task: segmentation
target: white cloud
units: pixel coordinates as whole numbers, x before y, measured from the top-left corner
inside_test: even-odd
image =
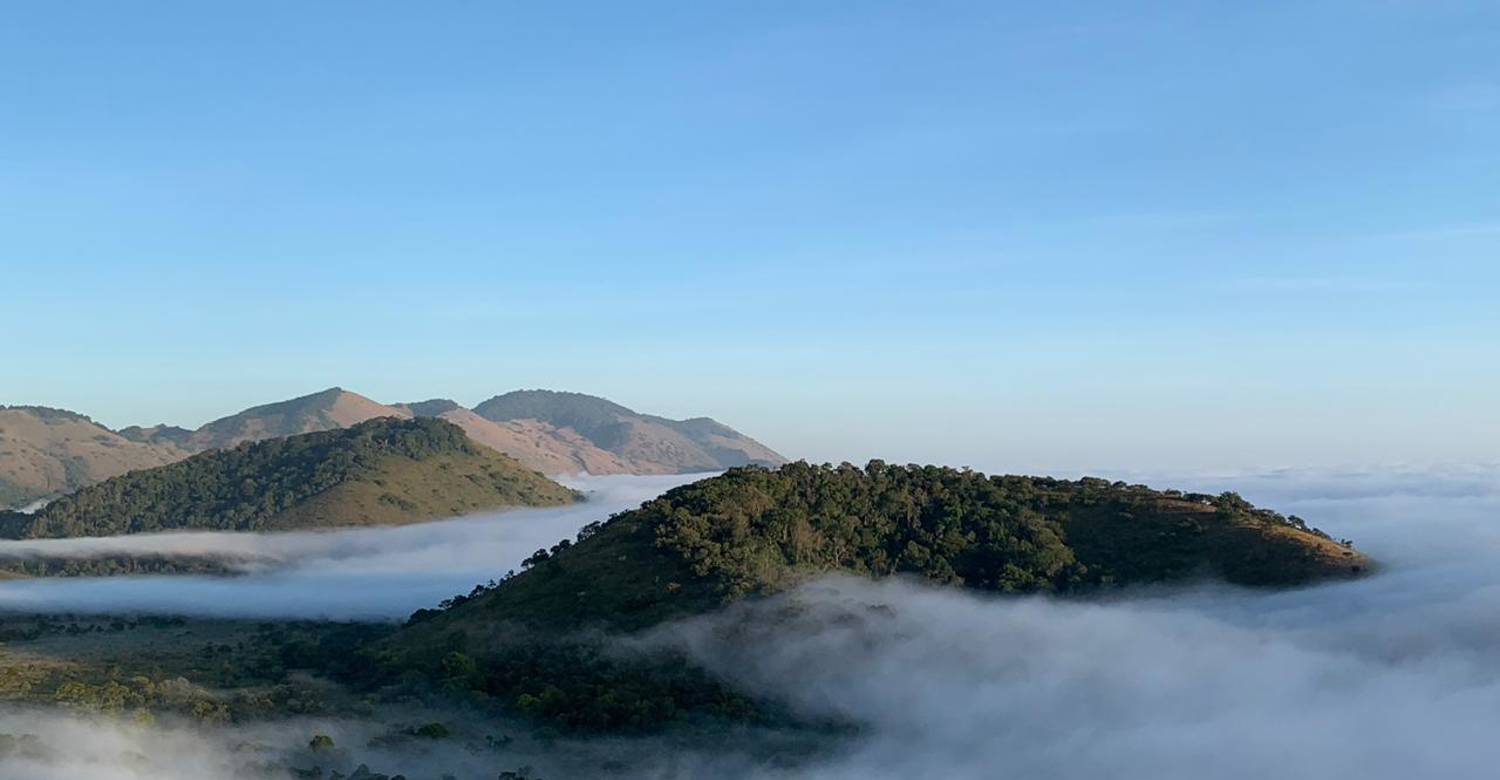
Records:
[[[603,756],[626,758],[625,777],[820,778],[1219,778],[1489,778],[1500,759],[1500,655],[1493,651],[1500,639],[1500,493],[1493,468],[1470,467],[1431,472],[1280,472],[1187,478],[1188,485],[1237,490],[1360,541],[1385,567],[1365,580],[1287,591],[1254,591],[1222,587],[1148,589],[1091,600],[992,597],[901,582],[832,578],[783,597],[661,629],[629,644],[670,642],[744,689],[811,715],[840,717],[864,724],[859,733],[827,742],[821,754],[791,760],[749,731],[711,737],[705,742],[681,739],[569,741],[538,747],[524,758],[544,777],[587,776]],[[197,772],[226,749],[222,734],[171,732],[139,738],[158,755],[183,754],[182,765],[155,766],[149,775],[80,772],[76,762],[46,774],[18,774],[14,760],[0,760],[0,776],[8,778],[177,778],[231,776]],[[0,731],[40,728],[65,741],[70,722],[12,714]],[[323,599],[310,578],[275,597]],[[119,753],[114,734],[87,735],[104,741],[81,756]],[[494,761],[457,776],[492,780]],[[424,570],[413,561],[407,571],[415,588]],[[305,724],[284,732],[304,740]]]
[[[275,534],[217,533],[179,533],[79,539],[0,542],[0,558],[88,558],[119,554],[166,554],[226,560],[247,573],[236,577],[169,576],[118,578],[48,578],[0,583],[0,608],[69,612],[114,611],[222,616],[369,619],[398,619],[502,575],[536,550],[573,536],[582,525],[634,507],[675,485],[698,479],[704,475],[576,477],[569,482],[590,496],[586,503],[562,507],[477,514],[450,520],[405,526]]]

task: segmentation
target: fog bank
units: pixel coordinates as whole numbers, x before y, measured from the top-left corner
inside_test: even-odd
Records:
[[[0,558],[88,558],[122,554],[191,556],[225,561],[245,574],[233,577],[174,576],[89,578],[53,578],[0,582],[0,609],[67,612],[124,612],[258,618],[398,619],[519,567],[522,560],[536,550],[574,536],[581,526],[634,507],[674,486],[700,479],[705,475],[584,477],[565,480],[587,494],[588,501],[570,506],[482,513],[441,521],[403,526],[266,534],[242,533],[175,533],[96,538],[0,542]]]
[[[608,761],[610,776],[661,778],[1066,778],[1169,780],[1489,778],[1500,761],[1500,587],[1500,495],[1493,471],[1478,470],[1455,481],[1436,475],[1431,485],[1400,475],[1381,485],[1377,475],[1280,475],[1151,482],[1203,490],[1230,490],[1354,540],[1382,562],[1380,573],[1362,580],[1288,591],[1258,591],[1212,586],[1137,590],[1088,601],[986,596],[910,582],[831,577],[782,596],[620,640],[623,647],[672,645],[743,690],[786,704],[804,715],[859,723],[857,733],[827,740],[814,756],[791,755],[765,733],[733,733],[702,742],[667,738],[558,742],[530,747],[523,760],[547,779],[600,776]],[[182,741],[183,767],[235,758],[239,729],[218,733],[174,732],[134,739]],[[232,778],[169,766],[144,774],[79,772],[77,765],[30,776],[0,758],[0,776],[22,778]],[[489,780],[517,763],[485,754],[454,769],[460,780]],[[330,605],[329,597],[289,585],[279,597]],[[65,719],[0,722],[0,731],[74,722]],[[411,587],[441,571],[413,564]],[[117,737],[74,732],[80,744]],[[270,583],[269,575],[251,575],[228,583]],[[349,607],[369,608],[369,602],[350,595]],[[256,598],[244,589],[221,597]],[[304,724],[287,731],[303,740]]]
[[[1357,541],[1384,564],[1379,574],[1362,580],[1289,591],[1252,591],[1226,587],[1144,590],[1089,602],[984,596],[907,582],[829,578],[781,598],[663,629],[649,640],[677,645],[737,685],[793,704],[800,712],[861,722],[869,730],[837,758],[803,770],[819,778],[1000,777],[1035,778],[1488,778],[1500,757],[1500,564],[1500,492],[1490,471],[1456,489],[1454,484],[1376,484],[1370,475],[1298,480],[1292,474],[1225,484],[1260,502],[1276,487],[1284,499],[1271,504]]]

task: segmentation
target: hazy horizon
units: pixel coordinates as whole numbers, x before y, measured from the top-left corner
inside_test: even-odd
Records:
[[[1170,2],[1143,8],[962,2],[799,6],[576,3],[542,9],[469,3],[417,15],[397,6],[216,5],[18,4],[0,32],[0,235],[6,289],[0,401],[74,408],[110,425],[191,424],[337,384],[386,403],[446,395],[467,404],[521,386],[581,390],[659,415],[715,417],[796,458],[934,461],[993,469],[1230,468],[1494,460],[1500,435],[1500,312],[1499,213],[1500,63],[1493,54],[1500,13],[1490,4],[1334,1],[1226,7]]]
[[[1475,455],[1412,455],[1402,452],[1379,452],[1373,449],[1347,457],[1307,457],[1287,447],[1280,450],[1285,459],[1277,459],[1275,448],[1261,458],[1228,456],[1219,459],[1205,458],[1196,452],[1181,458],[1166,457],[1138,458],[1114,442],[1102,441],[1078,448],[1073,455],[1048,459],[1022,449],[986,456],[981,449],[951,447],[947,439],[907,442],[907,447],[879,443],[881,430],[868,430],[852,419],[849,433],[862,435],[866,446],[842,449],[815,441],[808,450],[792,449],[759,429],[715,409],[684,406],[681,411],[668,411],[611,396],[601,396],[642,413],[676,418],[712,417],[771,447],[792,460],[862,463],[875,459],[898,463],[916,462],[968,467],[991,473],[1046,473],[1063,477],[1089,475],[1126,479],[1215,477],[1246,477],[1287,471],[1359,474],[1369,470],[1418,473],[1500,465],[1500,450],[1476,450]],[[347,385],[332,385],[313,389],[288,391],[288,395],[257,399],[193,418],[166,414],[156,417],[106,417],[89,408],[28,399],[0,399],[0,405],[36,405],[60,408],[86,415],[114,431],[129,426],[175,425],[191,429],[250,408],[291,399],[338,387],[388,405],[446,398],[470,409],[495,395],[514,390],[546,389],[601,395],[586,389],[543,386],[509,387],[469,399],[438,392],[394,397],[375,395]],[[804,439],[777,424],[772,410],[765,427],[791,439]],[[952,432],[970,436],[976,432],[956,421]],[[146,401],[140,405],[146,408],[164,408],[164,403]],[[1114,455],[1087,456],[1090,449]]]

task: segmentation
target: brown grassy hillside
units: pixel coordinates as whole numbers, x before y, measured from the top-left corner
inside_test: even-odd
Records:
[[[172,445],[152,445],[131,441],[79,414],[44,407],[14,406],[0,408],[0,508],[24,505],[38,499],[56,496],[137,469],[159,466],[186,456],[186,452]]]

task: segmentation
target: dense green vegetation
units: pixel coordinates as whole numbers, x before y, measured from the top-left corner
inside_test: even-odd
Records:
[[[347,637],[335,633],[311,634],[286,646],[279,660],[288,669],[314,671],[329,675],[362,691],[402,692],[414,696],[437,691],[450,699],[485,707],[496,707],[563,731],[644,733],[674,723],[693,721],[751,722],[763,725],[789,725],[795,721],[778,706],[753,700],[729,687],[675,652],[625,652],[603,635],[570,635],[516,631],[499,638],[474,655],[442,646],[432,647],[431,667],[416,668],[385,656],[380,643],[350,644]],[[463,648],[462,638],[449,638],[447,647]]]
[[[177,574],[228,575],[237,571],[231,562],[223,558],[213,558],[162,554],[140,555],[118,554],[91,558],[25,558],[10,560],[0,559],[0,576],[9,575],[20,577],[88,577]]]
[[[128,473],[60,498],[31,516],[9,513],[0,518],[0,533],[12,538],[98,536],[180,529],[248,531],[383,522],[407,522],[506,505],[553,505],[576,500],[577,494],[523,467],[510,458],[472,443],[458,427],[438,419],[405,420],[380,418],[346,428],[268,440],[201,454],[167,466]]]
[[[995,476],[935,466],[895,466],[876,461],[864,468],[793,463],[774,471],[750,466],[675,489],[640,507],[585,529],[578,538],[532,556],[528,570],[455,610],[465,621],[481,617],[556,628],[595,624],[630,630],[756,594],[771,594],[821,572],[840,571],[880,577],[904,572],[943,583],[999,592],[1078,592],[1106,586],[1161,582],[1205,575],[1244,585],[1297,585],[1324,577],[1356,575],[1368,564],[1361,555],[1296,519],[1255,508],[1233,493],[1212,497],[1089,478],[1076,481],[1016,476]]]
[[[671,491],[532,555],[517,572],[417,614],[397,631],[374,626],[268,627],[245,641],[217,642],[179,663],[197,684],[251,687],[272,693],[230,700],[227,710],[206,709],[157,678],[85,678],[58,669],[14,681],[90,707],[183,711],[214,719],[271,706],[312,711],[316,692],[273,682],[304,671],[341,681],[363,695],[444,698],[530,717],[547,729],[634,733],[682,723],[744,723],[805,728],[775,703],[748,697],[671,650],[628,650],[610,637],[747,598],[774,594],[825,572],[845,572],[874,577],[905,574],[949,585],[999,592],[1085,593],[1105,587],[1213,576],[1244,585],[1291,585],[1358,573],[1368,565],[1363,556],[1295,518],[1256,508],[1235,495],[1186,494],[1096,479],[1070,480],[981,474],[948,468],[891,465],[876,461],[864,467],[793,464],[778,469],[742,468]],[[480,450],[440,420],[381,420],[351,428],[247,446],[219,454],[221,469],[184,471],[181,483],[204,486],[201,492],[145,491],[148,498],[205,496],[238,507],[224,487],[243,474],[273,475],[248,493],[291,491],[308,482],[334,485],[300,504],[325,499],[357,473],[367,485],[390,476],[389,462],[443,461]],[[247,528],[264,527],[269,514],[248,516]],[[153,566],[155,562],[105,562],[100,565]]]
[[[764,703],[743,700],[675,657],[631,658],[599,652],[591,628],[631,631],[712,609],[745,597],[774,594],[820,573],[845,572],[875,577],[906,574],[954,586],[1009,593],[1085,593],[1105,587],[1213,576],[1244,585],[1295,585],[1321,578],[1357,575],[1369,565],[1362,555],[1294,518],[1255,508],[1233,493],[1214,496],[1155,490],[1121,482],[985,475],[951,468],[890,465],[876,461],[864,468],[793,463],[774,471],[751,466],[678,488],[529,557],[522,571],[414,616],[405,628],[378,646],[369,667],[391,677],[416,672],[447,689],[476,692],[564,727],[594,729],[642,728],[691,717],[775,718]]]
[[[160,716],[184,716],[211,723],[295,714],[326,714],[348,709],[353,701],[346,692],[329,683],[291,677],[279,660],[283,647],[307,635],[329,636],[330,645],[349,647],[387,632],[382,626],[187,620],[179,617],[2,614],[0,618],[0,702],[53,704],[81,711],[117,715],[144,722]]]

